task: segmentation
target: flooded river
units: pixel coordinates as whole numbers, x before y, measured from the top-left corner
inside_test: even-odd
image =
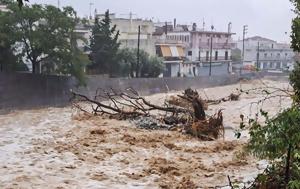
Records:
[[[224,109],[224,123],[226,130],[225,140],[221,139],[216,141],[204,142],[176,131],[149,131],[137,128],[131,122],[104,119],[100,117],[93,117],[82,115],[70,107],[60,108],[48,108],[35,110],[17,111],[0,116],[0,188],[98,188],[171,188],[193,186],[201,188],[220,187],[228,185],[227,176],[231,177],[233,181],[244,182],[256,176],[263,166],[258,160],[243,153],[242,149],[247,140],[247,132],[243,133],[241,141],[234,138],[234,130],[239,126],[241,113],[249,117],[254,116],[259,107],[252,103],[260,100],[262,96],[253,94],[243,95],[239,101],[221,103],[209,107],[208,114],[212,114],[220,109]],[[252,88],[261,87],[266,84],[281,87],[288,87],[286,82],[267,81],[263,84],[259,81],[252,81],[233,85],[199,90],[202,97],[218,98],[226,96],[240,88]],[[285,99],[274,99],[264,104],[264,109],[274,114],[283,108],[289,106],[291,100]],[[159,94],[147,97],[153,103],[162,103],[165,98],[175,93]]]

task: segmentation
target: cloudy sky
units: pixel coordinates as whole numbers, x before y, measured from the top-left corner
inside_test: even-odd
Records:
[[[60,0],[61,6],[72,5],[81,17],[82,16],[89,15],[89,4],[93,3],[92,10],[97,9],[98,13],[101,13],[108,9],[121,17],[128,17],[129,12],[133,12],[135,17],[152,19],[162,21],[171,21],[175,18],[177,19],[177,23],[188,24],[195,22],[200,26],[205,19],[207,29],[213,24],[218,31],[227,31],[227,26],[229,22],[233,22],[233,30],[236,34],[235,39],[242,38],[242,25],[248,25],[249,29],[247,36],[251,36],[258,35],[276,40],[280,42],[285,42],[289,41],[289,36],[291,24],[291,19],[295,16],[291,9],[293,8],[289,0]],[[46,3],[56,5],[58,4],[58,0],[30,0],[30,3]]]

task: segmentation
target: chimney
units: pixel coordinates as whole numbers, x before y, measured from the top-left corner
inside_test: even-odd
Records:
[[[174,30],[176,27],[176,18],[174,18]]]
[[[228,33],[231,33],[232,25],[231,21],[230,23],[229,21],[228,28]]]
[[[193,23],[192,27],[192,31],[196,31],[197,29],[197,24],[195,23]]]
[[[196,31],[197,29],[197,24],[195,23],[193,23],[193,31]]]

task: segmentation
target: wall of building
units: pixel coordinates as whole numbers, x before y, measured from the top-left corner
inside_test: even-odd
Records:
[[[141,34],[140,39],[140,48],[148,53],[153,56],[156,54],[155,45],[155,39],[153,39],[152,35]],[[133,49],[138,48],[138,34],[127,34],[126,37],[127,35],[126,39],[124,36],[123,39],[120,39],[121,46],[119,47],[124,48],[131,48]]]

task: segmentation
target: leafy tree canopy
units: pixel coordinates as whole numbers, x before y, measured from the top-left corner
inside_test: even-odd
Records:
[[[162,73],[164,69],[163,60],[160,58],[156,56],[151,56],[146,52],[144,50],[140,50],[140,65],[138,68],[137,63],[137,49],[133,49],[125,48],[120,50],[118,54],[119,60],[119,64],[121,68],[122,71],[123,69],[123,75],[129,75],[132,77],[137,77],[138,75],[142,77],[157,77]]]
[[[111,76],[118,71],[118,63],[117,54],[119,49],[120,43],[118,42],[119,32],[120,31],[116,31],[116,25],[111,26],[111,20],[109,16],[109,10],[106,10],[104,19],[100,21],[96,16],[94,25],[92,29],[92,35],[90,39],[90,48],[91,50],[90,59],[93,63],[88,67],[98,74],[108,74]]]
[[[10,44],[15,48],[15,53],[32,65],[32,72],[35,73],[61,74],[66,75],[71,74],[76,76],[83,75],[83,70],[84,66],[82,61],[83,53],[77,49],[77,40],[81,38],[75,31],[76,24],[80,21],[77,16],[76,13],[72,7],[64,7],[62,10],[52,5],[31,5],[33,6],[24,5],[20,10],[18,5],[7,0],[1,0],[6,2],[10,11],[1,13],[3,16],[2,22],[6,23],[6,28],[11,32],[1,32],[0,36],[6,34],[6,38],[10,40]],[[86,64],[87,58],[83,58],[85,62]],[[75,72],[76,69],[76,72],[81,72],[80,74]]]
[[[295,7],[294,12],[296,15],[296,16],[292,21],[292,30],[291,37],[292,41],[291,42],[291,46],[293,49],[295,51],[299,53],[300,51],[300,0],[291,0],[294,6]],[[290,80],[292,85],[294,89],[296,94],[294,99],[296,103],[300,104],[300,66],[299,62],[297,62],[294,70],[290,76]]]

